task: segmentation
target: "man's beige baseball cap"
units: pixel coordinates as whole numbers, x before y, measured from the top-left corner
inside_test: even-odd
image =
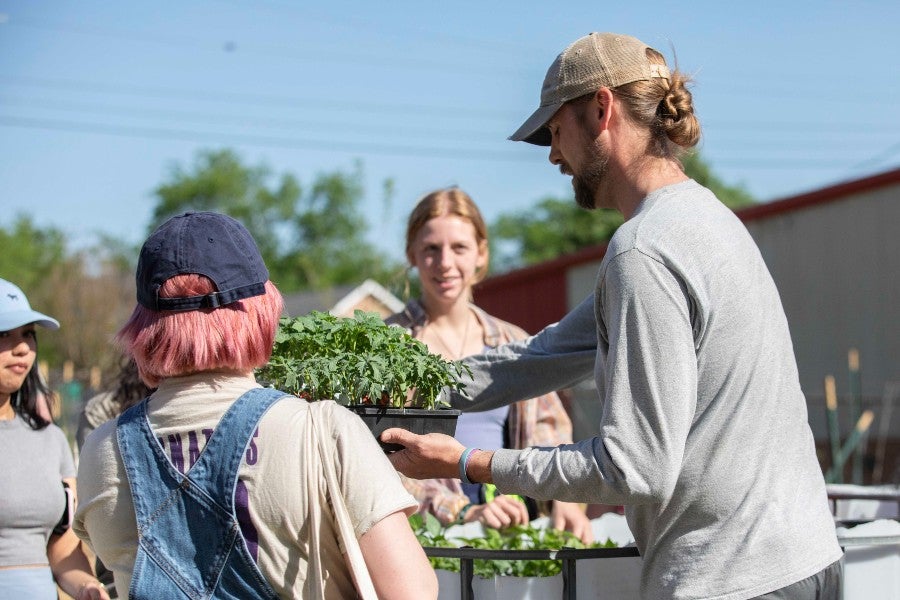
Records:
[[[669,78],[669,70],[665,65],[651,64],[646,53],[647,45],[632,36],[610,33],[593,32],[577,40],[558,55],[546,74],[541,91],[540,106],[509,139],[515,141],[522,141],[548,147],[551,142],[550,131],[544,126],[566,102],[595,91],[601,87],[615,88],[628,83],[656,78]]]

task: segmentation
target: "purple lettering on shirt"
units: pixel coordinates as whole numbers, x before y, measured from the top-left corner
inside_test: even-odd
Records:
[[[200,453],[197,435],[195,431],[188,431],[189,445],[189,464],[188,468],[190,469],[197,461],[199,459]]]
[[[208,443],[212,435],[214,430],[212,429],[204,428],[206,429],[202,429],[202,432],[205,437],[206,441],[206,443]]]
[[[258,460],[258,451],[257,447],[255,443],[255,438],[258,437],[259,431],[257,427],[250,439],[249,445],[245,455],[247,465],[255,465]]]
[[[170,458],[174,467],[181,473],[185,474],[185,469],[182,440],[180,436],[175,434],[168,435],[168,440],[170,448]]]
[[[253,561],[256,562],[258,554],[258,533],[251,520],[249,509],[249,496],[247,488],[243,481],[238,480],[235,489],[235,513],[237,517],[241,532]]]

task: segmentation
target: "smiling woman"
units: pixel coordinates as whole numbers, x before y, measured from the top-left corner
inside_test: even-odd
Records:
[[[406,250],[409,263],[418,270],[423,296],[409,302],[403,311],[390,317],[387,322],[402,326],[432,350],[452,361],[527,335],[523,330],[486,313],[472,303],[472,287],[486,275],[488,260],[487,228],[478,207],[467,193],[457,187],[435,191],[425,196],[413,210],[408,220]],[[557,394],[550,393],[505,407],[460,416],[455,437],[470,449],[467,458],[477,449],[521,448],[534,445],[552,445],[571,442],[571,422]],[[499,528],[526,523],[538,513],[536,505],[519,497],[499,494],[493,486],[452,479],[408,480],[404,483],[420,503],[419,512],[433,514],[444,523],[478,521],[489,527]],[[583,509],[577,504],[554,501],[549,505],[554,525],[574,532],[586,542],[591,541],[590,526]]]
[[[7,598],[57,599],[56,584],[77,600],[109,598],[107,592],[93,574],[81,544],[69,526],[74,510],[75,470],[70,448],[62,431],[41,414],[38,402],[52,398],[34,366],[37,356],[36,325],[55,330],[60,326],[56,320],[32,309],[23,291],[10,282],[0,279],[0,506],[5,507],[0,514],[0,596]]]

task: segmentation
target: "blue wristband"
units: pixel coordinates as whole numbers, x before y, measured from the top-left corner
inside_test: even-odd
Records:
[[[466,472],[469,460],[473,452],[481,449],[475,448],[466,448],[463,452],[459,460],[458,467],[459,465],[460,480],[465,484],[470,484],[475,483],[468,479]]]

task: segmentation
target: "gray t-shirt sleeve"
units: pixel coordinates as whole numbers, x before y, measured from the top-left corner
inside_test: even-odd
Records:
[[[594,297],[592,293],[559,322],[548,326],[537,334],[523,340],[502,345],[485,353],[466,358],[463,362],[472,369],[473,380],[463,377],[467,388],[462,392],[451,392],[448,399],[454,408],[465,411],[484,411],[570,387],[591,377],[597,350],[596,323],[594,317]]]
[[[65,434],[56,425],[51,425],[52,429],[52,438],[55,444],[55,450],[58,456],[60,472],[60,478],[75,478],[77,473],[75,467],[71,448]]]
[[[496,453],[492,464],[492,473],[499,490],[505,493],[521,493],[537,498],[615,504],[634,504],[664,502],[671,495],[679,475],[686,441],[696,404],[697,374],[687,294],[678,280],[665,266],[636,250],[631,250],[612,259],[603,275],[599,311],[602,316],[597,380],[602,410],[602,423],[599,437],[554,449],[527,449],[520,452],[501,451]]]

